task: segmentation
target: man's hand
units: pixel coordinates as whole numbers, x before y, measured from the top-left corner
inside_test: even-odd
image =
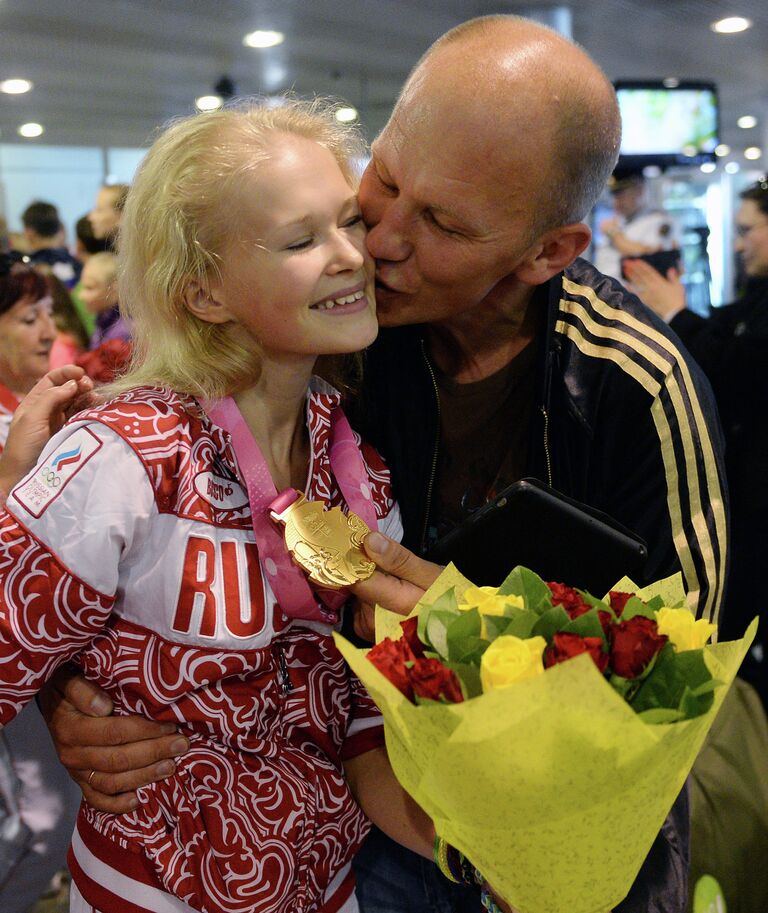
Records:
[[[666,278],[646,262],[641,260],[628,260],[623,262],[625,271],[634,293],[662,319],[668,322],[675,316],[686,308],[686,293],[677,270],[673,266],[668,270]]]
[[[81,367],[69,365],[48,372],[31,390],[18,406],[10,426],[9,435],[0,460],[0,488],[7,493],[31,470],[51,436],[59,430],[70,415],[90,405],[93,397],[93,383]]]
[[[127,812],[137,807],[139,801],[135,792],[137,788],[170,776],[175,770],[174,758],[185,753],[189,747],[188,740],[177,733],[174,724],[150,721],[138,716],[120,717],[112,716],[112,704],[108,696],[96,686],[66,667],[59,670],[40,694],[40,704],[60,760],[72,778],[80,787],[87,802],[98,810],[115,813]]]
[[[372,532],[364,539],[364,548],[369,557],[376,563],[378,568],[368,580],[356,584],[350,589],[363,605],[362,611],[367,611],[369,615],[376,604],[403,615],[408,615],[421,597],[443,570],[441,566],[421,559],[398,543],[377,532]],[[354,625],[360,636],[364,636],[358,629],[357,617]]]

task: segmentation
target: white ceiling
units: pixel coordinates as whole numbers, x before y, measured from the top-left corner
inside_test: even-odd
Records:
[[[341,96],[359,108],[369,137],[376,133],[386,119],[397,90],[417,58],[436,37],[460,21],[483,13],[539,9],[553,5],[532,0],[493,3],[477,0],[83,0],[0,0],[0,78],[23,77],[33,80],[35,90],[24,96],[0,95],[0,141],[77,145],[136,146],[145,144],[154,129],[170,117],[191,111],[194,97],[208,92],[223,73],[234,79],[238,94],[269,94],[285,90]],[[739,153],[746,145],[768,145],[768,2],[764,0],[576,0],[572,3],[573,37],[591,53],[613,79],[674,77],[713,80],[721,87],[722,138]],[[271,50],[253,50],[242,46],[242,36],[257,27],[285,31],[286,43]],[[752,18],[755,27],[743,34],[718,37],[708,27],[712,20],[734,13]],[[20,140],[15,128],[29,119],[44,124],[46,132],[39,140]],[[753,130],[738,130],[735,118],[744,113],[755,114],[761,123]]]

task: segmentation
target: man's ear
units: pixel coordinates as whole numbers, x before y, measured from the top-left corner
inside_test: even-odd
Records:
[[[515,276],[521,281],[531,285],[538,285],[547,281],[572,263],[588,246],[592,236],[590,228],[584,223],[574,223],[553,229],[545,233],[532,247],[526,257],[515,271]]]
[[[184,302],[186,307],[191,313],[202,321],[217,324],[229,323],[232,318],[223,301],[218,289],[209,285],[204,285],[197,281],[192,281],[187,286],[184,292]]]

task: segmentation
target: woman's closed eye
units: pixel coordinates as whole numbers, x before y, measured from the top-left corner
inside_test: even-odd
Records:
[[[294,251],[308,248],[314,242],[314,236],[306,236],[293,242],[285,247],[284,250]]]

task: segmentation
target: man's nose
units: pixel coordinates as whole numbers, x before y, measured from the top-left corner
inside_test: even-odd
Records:
[[[378,221],[369,228],[367,239],[367,247],[372,256],[377,260],[402,261],[408,258],[412,251],[411,237],[412,223],[412,218],[403,205],[397,200],[391,200],[380,206],[377,213]]]

